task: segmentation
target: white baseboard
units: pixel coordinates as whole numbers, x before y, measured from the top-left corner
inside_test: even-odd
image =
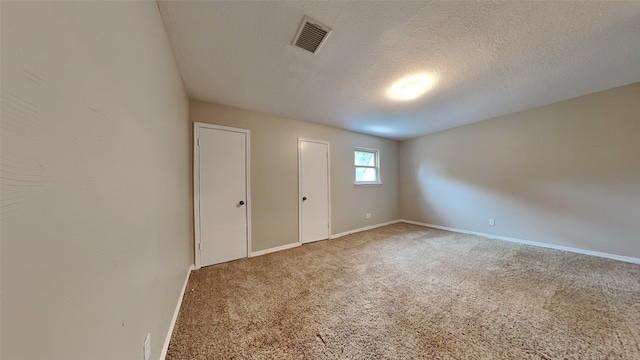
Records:
[[[376,228],[379,227],[393,224],[401,222],[403,220],[395,220],[393,221],[387,222],[361,228],[337,234],[331,235],[328,239],[332,239],[355,233]],[[284,250],[296,247],[302,245],[297,242],[293,243],[258,251],[251,253],[249,257],[254,257],[270,253]]]
[[[191,272],[195,269],[195,265],[191,265],[188,270],[185,280],[180,293],[178,300],[170,325],[162,350],[159,360],[165,360],[170,342],[171,338],[174,328],[181,306],[187,285]]]
[[[254,257],[267,254],[270,253],[288,249],[300,246],[300,243],[296,242],[297,243],[293,243],[276,247],[271,248],[254,252],[251,253],[249,257]]]
[[[631,263],[640,264],[640,258],[631,257],[612,254],[588,250],[564,246],[545,243],[531,241],[497,235],[459,229],[413,221],[403,219],[401,221],[406,223],[449,231],[454,232],[481,236],[489,238],[542,247],[571,252],[588,255],[612,259]]]
[[[345,232],[340,233],[331,235],[329,239],[333,239],[352,234],[357,233],[363,231],[370,230],[376,228],[393,224],[400,222],[404,220],[397,219],[399,220],[388,221],[390,222],[381,223],[365,227],[352,230]]]

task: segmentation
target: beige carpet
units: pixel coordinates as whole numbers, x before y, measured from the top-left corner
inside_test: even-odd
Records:
[[[284,251],[205,268],[192,273],[169,348],[168,359],[560,359],[640,359],[640,265],[633,264],[403,224],[397,224],[332,240],[323,241]]]

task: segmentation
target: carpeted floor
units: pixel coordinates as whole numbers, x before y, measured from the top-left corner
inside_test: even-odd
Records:
[[[208,267],[192,273],[170,345],[167,359],[518,359],[640,359],[640,265],[415,226],[401,223],[271,254]]]

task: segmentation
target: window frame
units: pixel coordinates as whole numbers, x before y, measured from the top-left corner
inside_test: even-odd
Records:
[[[380,150],[376,149],[367,148],[361,147],[354,147],[353,154],[354,163],[353,161],[354,171],[354,185],[359,186],[372,186],[382,185],[381,173],[380,164]],[[355,165],[355,151],[364,152],[373,153],[375,157],[375,166],[361,165]],[[376,181],[356,181],[356,172],[358,168],[371,168],[376,170]]]

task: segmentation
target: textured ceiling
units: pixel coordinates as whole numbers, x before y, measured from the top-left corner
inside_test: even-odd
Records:
[[[281,1],[183,2],[159,2],[160,8],[189,97],[235,107],[397,139],[409,138],[623,85],[640,81],[640,2],[345,2]],[[334,30],[316,56],[290,45],[305,13],[330,27]],[[423,96],[411,101],[399,101],[388,98],[388,88],[401,79],[420,74],[432,77],[435,84]]]

